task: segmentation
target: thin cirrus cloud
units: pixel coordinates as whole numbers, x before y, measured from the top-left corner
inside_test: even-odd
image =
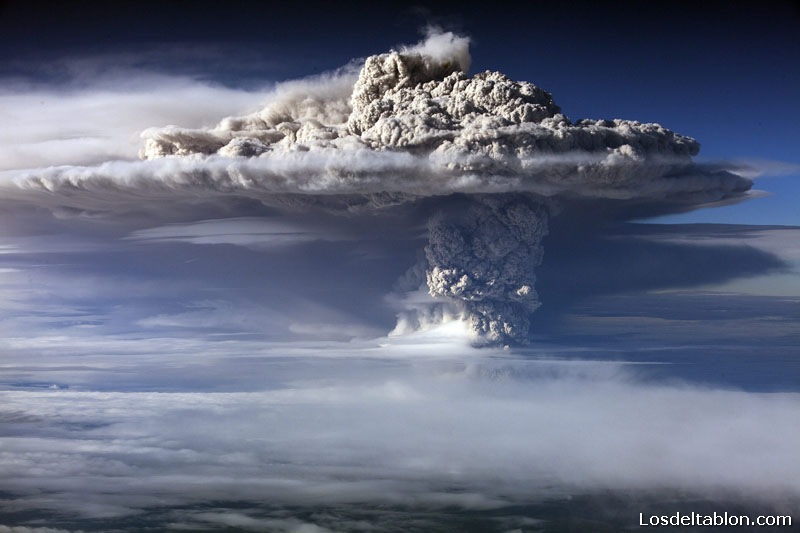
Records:
[[[307,228],[300,225],[293,225],[280,220],[276,221],[263,218],[232,218],[234,219],[207,220],[186,224],[175,224],[133,231],[126,239],[161,243],[176,242],[185,242],[195,244],[228,244],[256,248],[322,240],[335,241],[348,239],[346,235],[337,235],[319,228]]]

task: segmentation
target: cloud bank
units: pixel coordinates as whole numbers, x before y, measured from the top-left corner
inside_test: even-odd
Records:
[[[610,489],[629,491],[672,490],[707,498],[741,498],[764,505],[792,501],[799,492],[795,424],[797,394],[763,394],[636,384],[635,367],[618,363],[520,359],[513,356],[471,360],[463,349],[458,358],[430,357],[434,343],[404,348],[424,358],[419,362],[403,354],[402,343],[377,350],[366,345],[344,346],[331,350],[351,353],[327,365],[314,349],[297,350],[292,362],[283,356],[284,347],[275,347],[262,359],[237,360],[235,369],[228,357],[204,357],[202,363],[175,368],[179,391],[66,390],[29,387],[0,392],[5,433],[2,469],[4,490],[16,495],[5,503],[10,511],[49,510],[110,519],[146,511],[155,515],[165,506],[192,515],[190,506],[212,501],[229,512],[238,505],[312,506],[327,505],[477,510],[503,508],[545,498]],[[192,383],[207,365],[212,372],[266,371],[269,380],[252,390],[222,391],[192,390]],[[139,357],[127,372],[152,373],[152,363]],[[116,369],[95,372],[95,379],[112,379]],[[298,375],[298,359],[315,363]],[[380,356],[401,358],[389,366]]]
[[[352,215],[355,211],[374,213],[404,204],[425,203],[430,243],[426,248],[425,281],[430,296],[454,302],[479,335],[496,342],[525,342],[531,313],[538,307],[534,269],[543,259],[541,242],[560,203],[581,200],[684,207],[744,195],[752,181],[726,170],[695,165],[698,142],[658,125],[626,120],[569,120],[547,92],[531,83],[513,81],[498,71],[469,75],[469,38],[432,30],[423,43],[367,58],[360,67],[278,86],[263,109],[248,115],[225,118],[214,128],[196,129],[174,126],[144,130],[141,162],[110,161],[93,167],[55,167],[17,175],[10,196],[31,199],[67,213],[95,216],[141,208],[142,200],[170,204],[177,200],[245,198],[281,210],[315,210]],[[465,205],[452,220],[450,205],[455,194]]]

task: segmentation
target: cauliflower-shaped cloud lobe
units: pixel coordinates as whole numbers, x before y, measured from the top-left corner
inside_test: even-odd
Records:
[[[534,287],[536,279],[534,269],[541,263],[543,255],[541,240],[547,233],[547,212],[544,206],[520,195],[493,195],[483,197],[471,204],[462,216],[437,214],[429,223],[429,243],[425,250],[429,267],[425,275],[430,295],[454,298],[462,301],[472,329],[490,341],[522,340],[528,337],[529,315],[541,305]]]

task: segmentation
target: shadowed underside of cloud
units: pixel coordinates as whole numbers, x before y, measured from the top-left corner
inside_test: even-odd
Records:
[[[357,74],[353,69],[278,86],[265,108],[250,115],[227,118],[211,129],[188,129],[174,126],[144,131],[143,162],[110,161],[94,167],[56,167],[19,174],[7,196],[48,207],[63,216],[117,216],[139,210],[171,210],[189,205],[247,199],[278,210],[351,214],[355,211],[377,213],[393,206],[424,202],[430,238],[421,281],[434,298],[451,303],[481,337],[496,342],[524,342],[528,334],[529,316],[539,305],[533,272],[543,259],[542,239],[547,233],[549,217],[574,200],[613,200],[628,206],[639,204],[664,211],[743,195],[751,186],[750,180],[720,168],[703,167],[692,163],[700,144],[657,125],[625,120],[568,120],[548,93],[528,82],[516,82],[495,71],[468,76],[469,39],[435,30],[420,44],[367,58]],[[463,205],[454,216],[452,203]]]

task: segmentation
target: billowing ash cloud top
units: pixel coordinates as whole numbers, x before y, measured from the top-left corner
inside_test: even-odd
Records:
[[[250,197],[272,206],[349,212],[356,208],[378,208],[426,198],[464,194],[459,209],[433,209],[424,263],[411,269],[430,295],[452,302],[477,332],[493,342],[523,342],[528,336],[529,316],[540,304],[535,288],[535,268],[543,258],[541,242],[546,233],[553,199],[598,198],[639,202],[702,203],[742,194],[752,185],[748,179],[723,170],[704,168],[692,163],[700,144],[661,126],[626,120],[568,120],[550,94],[530,83],[514,81],[496,71],[469,76],[469,38],[433,31],[421,44],[366,58],[357,76],[349,71],[279,86],[265,108],[251,115],[227,118],[211,129],[160,128],[144,131],[143,162],[112,162],[93,167],[57,167],[29,175],[19,182],[22,188],[55,192],[61,205],[87,209],[85,191],[93,206],[140,198],[188,195]]]
[[[381,197],[400,202],[426,196],[441,196],[456,193],[534,193],[544,197],[553,196],[657,201],[667,199],[692,203],[712,201],[748,190],[751,181],[726,171],[699,167],[691,161],[700,148],[696,141],[658,125],[626,120],[568,120],[548,93],[528,82],[515,82],[499,72],[483,72],[470,77],[465,72],[470,63],[469,39],[436,31],[418,45],[367,58],[357,75],[352,69],[277,86],[264,109],[250,115],[225,118],[212,129],[152,128],[143,132],[142,162],[113,161],[91,167],[55,167],[28,173],[18,183],[21,187],[56,192],[90,190],[98,194],[95,200],[112,202],[135,189],[137,194],[181,191],[243,195],[276,205],[281,195]]]
[[[226,118],[211,130],[194,130],[171,127],[145,131],[142,158],[153,159],[168,156],[218,156],[254,159],[250,164],[234,167],[248,178],[241,185],[278,192],[311,193],[405,193],[413,195],[442,195],[458,192],[533,192],[548,196],[558,194],[595,197],[659,199],[663,197],[698,194],[706,200],[749,189],[748,180],[726,172],[706,172],[691,164],[700,147],[694,139],[675,133],[659,125],[626,120],[581,120],[573,123],[563,115],[550,94],[528,82],[515,82],[499,72],[484,72],[470,77],[465,73],[470,64],[469,39],[449,33],[432,33],[423,44],[367,58],[354,84],[347,74],[284,86],[264,109],[249,116]],[[267,171],[256,180],[246,170],[255,167]]]

